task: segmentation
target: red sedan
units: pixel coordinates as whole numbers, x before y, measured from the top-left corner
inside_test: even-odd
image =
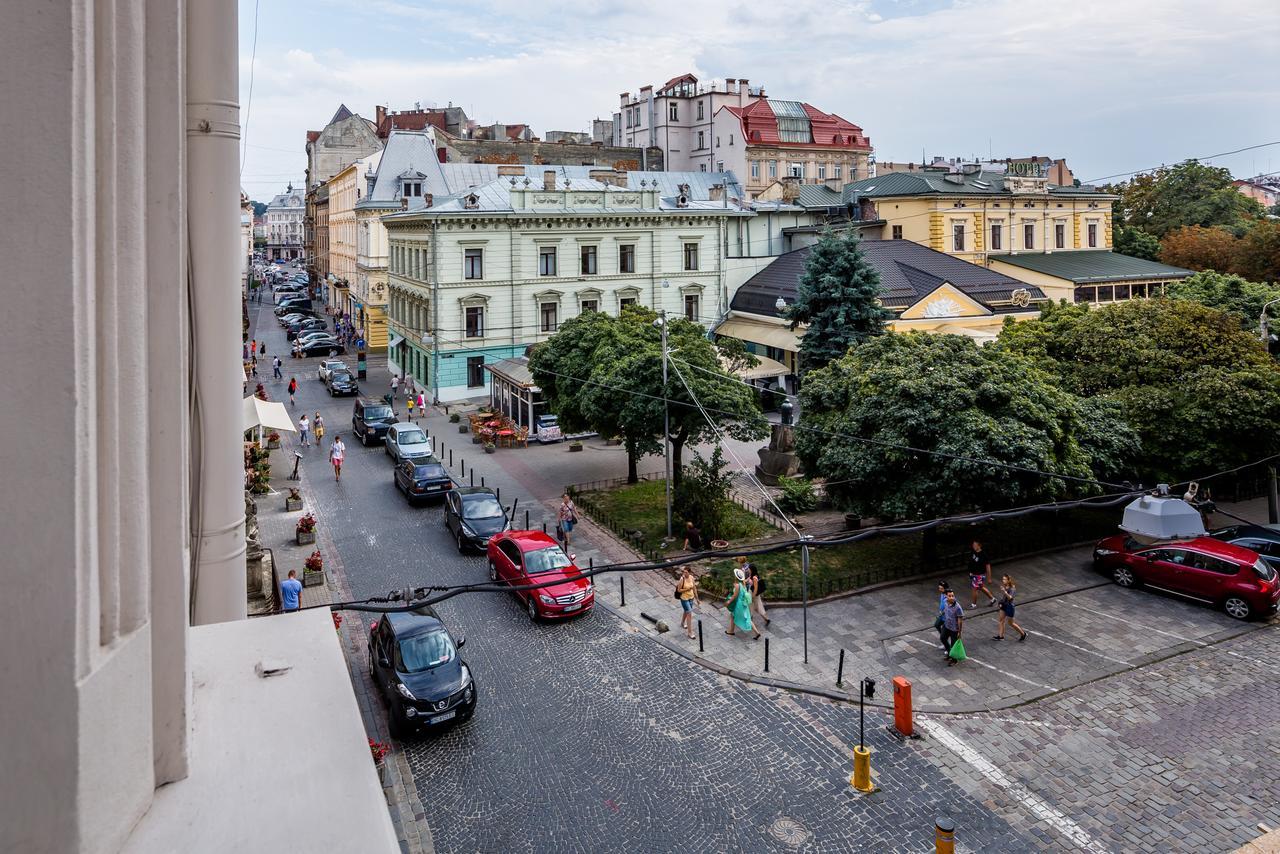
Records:
[[[588,611],[594,606],[594,590],[591,580],[583,576],[571,557],[562,550],[555,539],[541,531],[513,530],[491,537],[487,549],[490,580],[496,582],[503,581],[514,587],[557,582],[540,588],[514,591],[524,602],[530,618],[535,621],[544,618],[563,618]]]
[[[1115,535],[1099,541],[1094,550],[1094,564],[1098,569],[1109,572],[1116,583],[1125,588],[1142,584],[1219,607],[1232,617],[1243,620],[1255,615],[1264,616],[1275,613],[1280,602],[1280,581],[1275,570],[1252,550],[1207,537],[1150,544],[1143,544],[1123,535]]]

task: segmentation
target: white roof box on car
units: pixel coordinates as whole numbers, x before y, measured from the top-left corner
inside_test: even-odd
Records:
[[[1207,535],[1200,512],[1186,501],[1163,494],[1141,496],[1125,507],[1121,529],[1140,541],[1153,541],[1199,537]],[[1167,493],[1167,487],[1160,491]]]

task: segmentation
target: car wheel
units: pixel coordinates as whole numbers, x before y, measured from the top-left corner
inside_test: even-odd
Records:
[[[1117,585],[1126,588],[1131,588],[1137,585],[1137,581],[1132,570],[1126,566],[1118,566],[1113,571],[1113,579]]]
[[[363,447],[367,447],[368,445],[367,439],[367,435],[360,432],[359,439]]]
[[[1234,618],[1240,620],[1247,620],[1251,615],[1251,608],[1248,602],[1240,597],[1233,596],[1227,598],[1223,604],[1223,609],[1225,613]]]
[[[491,559],[489,562],[489,579],[491,583],[498,583],[498,573],[495,565]]]
[[[455,540],[458,552],[461,554],[465,551],[463,538],[460,529],[455,534]]]
[[[539,616],[533,597],[529,597],[526,601],[527,609],[528,614],[532,622],[538,622]]]

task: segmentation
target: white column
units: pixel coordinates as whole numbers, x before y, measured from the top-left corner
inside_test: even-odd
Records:
[[[188,61],[187,94],[188,189],[190,233],[202,236],[192,243],[190,272],[194,334],[192,343],[196,389],[193,445],[196,450],[195,562],[192,580],[194,625],[246,618],[246,592],[242,433],[238,357],[240,346],[240,311],[235,284],[236,230],[238,226],[239,113],[238,109],[237,16],[235,7],[217,3],[193,3],[188,6]]]

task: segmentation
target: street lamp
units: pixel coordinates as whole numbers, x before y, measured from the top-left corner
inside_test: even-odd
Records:
[[[784,311],[787,307],[787,304],[785,300],[781,295],[776,300],[774,306],[776,310],[780,313]]]
[[[669,353],[666,310],[663,306],[659,311],[659,316],[655,323],[660,329],[661,337],[663,393],[664,411],[664,471],[666,515],[666,536],[669,541],[673,537],[672,522],[671,472],[671,460],[669,436],[669,407],[667,402],[668,364]],[[661,284],[664,289],[670,288],[670,282],[664,278]]]
[[[1260,323],[1259,328],[1260,334],[1260,338],[1264,345],[1268,343],[1268,331],[1267,308],[1276,302],[1280,302],[1280,297],[1267,301],[1262,308],[1260,315]]]

